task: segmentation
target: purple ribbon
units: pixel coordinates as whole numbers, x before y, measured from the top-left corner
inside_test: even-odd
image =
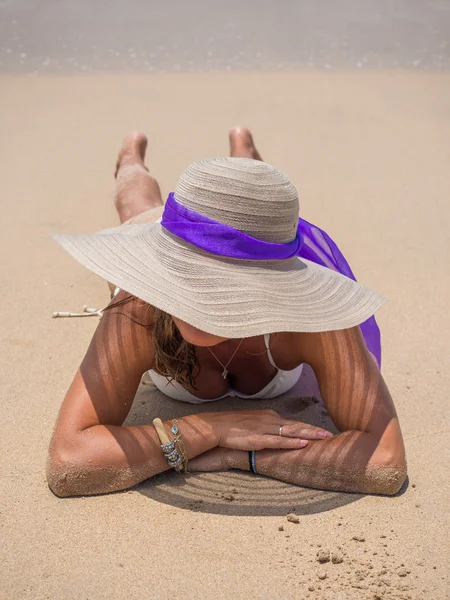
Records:
[[[296,237],[290,242],[282,244],[269,243],[252,237],[232,227],[195,212],[183,206],[176,201],[174,194],[170,193],[162,216],[161,225],[171,233],[184,240],[215,255],[246,260],[284,260],[297,256],[336,271],[355,281],[357,281],[347,261],[337,245],[325,231],[301,218],[299,219]],[[366,345],[375,358],[379,367],[381,366],[381,347],[380,332],[374,316],[360,325]]]
[[[299,255],[302,243],[301,230],[297,229],[296,237],[290,242],[281,244],[267,242],[252,237],[232,227],[195,212],[183,206],[176,201],[174,194],[170,193],[166,202],[164,212],[162,216],[161,225],[170,232],[180,238],[194,245],[214,254],[230,258],[250,260],[285,260]]]

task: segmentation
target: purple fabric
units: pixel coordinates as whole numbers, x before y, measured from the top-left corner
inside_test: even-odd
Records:
[[[166,202],[164,212],[162,216],[161,225],[173,234],[194,245],[214,254],[231,258],[250,260],[281,260],[294,257],[299,255],[302,242],[299,230],[293,241],[283,244],[270,243],[249,236],[229,226],[197,213],[183,206],[176,201],[172,192]]]
[[[303,258],[336,271],[355,281],[357,281],[347,261],[336,244],[327,233],[316,226],[299,217],[299,223],[298,228],[302,236],[303,244],[299,254],[299,258]],[[380,331],[374,316],[359,325],[367,347],[376,360],[379,368],[381,368],[381,338]]]
[[[336,244],[325,231],[299,217],[297,233],[293,241],[283,244],[276,244],[262,241],[247,235],[235,229],[189,209],[179,204],[171,192],[166,202],[161,225],[176,236],[192,244],[216,255],[247,260],[283,260],[297,256],[338,272],[355,281],[357,281],[348,263]],[[374,316],[359,325],[367,347],[375,358],[379,367],[381,367],[381,345],[380,332]]]

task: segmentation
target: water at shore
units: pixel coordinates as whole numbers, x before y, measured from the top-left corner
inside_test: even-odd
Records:
[[[150,0],[98,0],[94,2],[66,0],[56,2],[49,0],[1,0],[0,5],[0,72],[40,73],[131,72],[191,71],[225,69],[362,69],[366,68],[397,69],[450,69],[450,3],[445,1],[369,0],[303,0],[299,1],[285,0],[230,0],[225,3],[208,0],[182,1]]]

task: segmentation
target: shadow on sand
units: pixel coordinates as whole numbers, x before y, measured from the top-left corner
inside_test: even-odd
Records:
[[[226,472],[176,474],[172,472],[164,473],[142,483],[134,489],[140,493],[158,502],[193,511],[225,515],[270,516],[284,516],[291,512],[301,515],[318,513],[334,509],[358,500],[364,496],[357,494],[330,492],[304,488],[244,472],[235,470]],[[137,393],[134,404],[126,423],[132,425],[148,424],[155,415],[165,420],[196,412],[271,408],[287,418],[293,418],[337,432],[324,408],[312,370],[305,365],[302,376],[294,388],[284,395],[274,400],[247,401],[240,399],[230,398],[204,405],[194,405],[175,401],[163,396],[145,377]]]

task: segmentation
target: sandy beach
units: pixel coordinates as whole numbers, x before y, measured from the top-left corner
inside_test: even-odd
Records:
[[[449,598],[448,565],[448,413],[449,277],[447,267],[449,252],[450,74],[443,72],[342,71],[330,73],[300,70],[280,72],[243,72],[198,74],[49,76],[4,75],[0,77],[0,163],[3,211],[0,227],[2,302],[0,321],[2,330],[0,472],[0,596],[1,600],[222,599],[442,599]],[[325,228],[338,241],[360,280],[391,299],[377,316],[383,333],[383,373],[397,405],[407,448],[409,481],[395,498],[336,494],[304,489],[237,472],[158,477],[126,492],[101,497],[58,499],[46,488],[45,455],[58,408],[93,334],[97,319],[51,320],[52,310],[79,310],[85,304],[98,307],[108,304],[107,284],[71,260],[51,239],[52,232],[90,232],[118,224],[112,201],[114,160],[124,132],[138,127],[149,134],[148,165],[167,196],[185,165],[201,157],[227,154],[227,130],[237,122],[251,127],[264,158],[288,174],[299,188],[303,216]],[[314,422],[326,423],[311,373],[307,371],[297,387],[282,399],[263,404]],[[164,398],[143,382],[135,401],[128,423],[148,423],[153,415],[181,415],[193,409]],[[222,401],[212,409],[247,405]],[[287,513],[296,513],[300,523],[287,522]]]

